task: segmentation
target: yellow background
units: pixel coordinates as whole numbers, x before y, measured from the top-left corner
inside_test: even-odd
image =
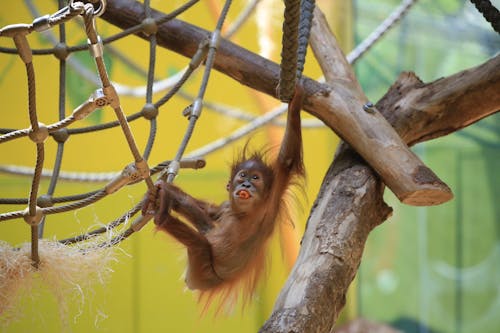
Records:
[[[285,228],[286,255],[280,255],[278,237],[273,241],[271,270],[254,302],[242,312],[238,305],[233,313],[213,318],[212,313],[200,318],[195,294],[186,290],[181,277],[184,267],[184,249],[164,234],[155,233],[151,223],[122,243],[117,253],[118,262],[111,265],[114,272],[105,284],[97,284],[85,293],[85,305],[81,307],[79,302],[71,302],[67,327],[62,326],[55,299],[47,290],[37,289],[35,294],[22,300],[19,310],[20,319],[2,328],[7,332],[53,332],[62,331],[85,332],[93,331],[112,332],[255,332],[270,313],[275,298],[286,277],[288,268],[286,262],[296,251],[309,211],[338,140],[327,128],[303,129],[307,182],[306,189],[307,197],[298,211],[294,229]],[[133,160],[119,127],[90,134],[74,135],[66,142],[62,167],[66,171],[94,172],[119,171]],[[115,219],[139,201],[147,188],[143,183],[128,187],[88,207],[67,213],[48,216],[44,237],[60,239],[76,235]],[[20,129],[29,127],[25,67],[17,55],[0,54],[0,120],[0,127]],[[193,196],[220,202],[226,199],[225,185],[233,153],[246,142],[247,138],[205,157],[208,165],[202,170],[182,170],[175,182]],[[251,90],[213,71],[205,100],[231,106],[258,115],[278,105],[277,101]],[[191,102],[180,98],[175,98],[160,109],[157,138],[149,161],[150,166],[174,156],[187,124],[181,113]],[[53,55],[34,56],[39,121],[49,125],[57,120],[58,80],[58,61]],[[188,152],[230,133],[245,123],[239,120],[227,119],[205,108],[188,148]],[[1,164],[12,164],[33,167],[35,163],[35,145],[26,137],[0,145]],[[146,71],[148,64],[149,44],[132,35],[112,45]],[[211,30],[215,25],[218,1],[202,1],[180,18]],[[0,174],[0,197],[25,198],[29,195],[30,177]],[[29,226],[21,219],[0,222],[0,238],[13,246],[30,241]],[[187,65],[189,60],[162,49],[157,49],[156,78],[163,78]],[[17,23],[31,23],[33,18],[25,7],[14,1],[2,3],[0,26]],[[129,85],[145,85],[147,80],[110,55],[112,59],[110,74],[113,81]],[[251,146],[278,146],[283,128],[268,126],[252,135]],[[56,188],[55,197],[83,193],[100,188],[105,184],[68,182],[60,181]],[[233,41],[258,53],[255,16],[236,35]],[[150,124],[142,118],[130,124],[141,152],[147,139]],[[279,63],[282,8],[276,8],[272,34],[276,43],[272,58]],[[87,39],[81,26],[73,22],[67,25],[68,45],[76,45]],[[122,97],[121,104],[126,115],[139,111],[145,103],[145,98]],[[46,142],[45,168],[52,169],[57,143],[50,137]],[[32,48],[46,48],[51,46],[42,34],[32,33],[28,38]],[[152,7],[170,12],[184,1],[152,1]],[[310,50],[305,73],[315,79],[321,75]],[[103,37],[112,35],[119,30],[98,19],[97,30]],[[185,90],[195,96],[204,67],[186,85]],[[45,1],[33,1],[42,14],[53,13],[58,9]],[[229,23],[234,20],[247,1],[235,1],[228,17]],[[115,120],[113,109],[105,108],[101,113],[101,123]],[[25,209],[19,205],[1,205],[0,212]],[[66,110],[67,114],[84,100],[68,100]],[[94,118],[74,124],[70,128],[93,125]],[[38,195],[46,194],[49,180],[44,178]],[[13,47],[11,39],[1,37],[0,46]],[[92,91],[85,91],[82,83],[81,96],[88,96]],[[58,28],[50,30],[57,37]],[[157,93],[152,100],[156,100],[162,95]],[[303,118],[311,118],[303,112]]]

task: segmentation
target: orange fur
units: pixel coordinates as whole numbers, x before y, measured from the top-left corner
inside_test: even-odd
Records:
[[[281,197],[278,212],[268,212],[268,219],[262,222],[262,225],[255,225],[254,231],[259,233],[260,238],[260,243],[257,247],[256,253],[253,253],[250,259],[243,269],[242,269],[230,279],[225,280],[213,288],[205,290],[200,290],[198,301],[202,304],[203,314],[213,303],[216,307],[216,314],[225,309],[230,310],[240,300],[243,307],[250,303],[260,282],[267,276],[267,271],[269,259],[268,254],[268,247],[270,239],[279,223],[293,223],[289,214],[290,210],[290,206],[295,206],[296,202],[295,193],[288,187]],[[298,188],[302,188],[300,177],[294,177],[296,178],[293,182]],[[275,217],[269,220],[273,216]]]
[[[154,220],[159,229],[166,232],[187,247],[188,263],[185,280],[188,287],[200,291],[199,300],[205,303],[204,309],[214,302],[218,302],[217,313],[225,305],[231,306],[236,302],[240,293],[244,304],[248,303],[254,293],[258,283],[265,274],[267,245],[278,222],[289,218],[286,207],[290,201],[289,190],[290,186],[297,185],[304,174],[300,120],[300,110],[302,103],[302,90],[298,89],[296,94],[289,105],[287,125],[279,153],[272,163],[266,163],[266,152],[254,152],[249,154],[246,146],[231,167],[231,175],[228,185],[229,199],[220,205],[216,205],[194,198],[172,184],[160,182],[156,191],[151,191],[147,197],[143,210],[158,204]],[[176,216],[172,215],[171,211],[176,212]]]

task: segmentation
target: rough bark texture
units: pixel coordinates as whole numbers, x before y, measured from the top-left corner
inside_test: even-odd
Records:
[[[337,151],[334,161],[327,173],[317,198],[312,208],[298,259],[276,302],[273,313],[260,332],[329,332],[344,305],[347,290],[358,269],[366,240],[371,230],[385,220],[392,210],[382,201],[383,184],[372,170],[357,153],[343,143]],[[405,142],[410,145],[454,132],[500,110],[500,55],[479,66],[427,84],[423,83],[413,73],[403,73],[376,106]],[[245,85],[276,97],[275,87],[278,81],[279,66],[231,43],[223,41],[218,49],[216,69]],[[307,96],[304,108],[333,128],[335,123],[339,120],[336,109],[344,102],[335,96],[355,91],[357,84],[341,58],[334,56],[331,72],[327,70],[328,57],[322,59],[316,54],[318,60],[324,69],[328,84],[322,84],[305,78],[305,91]],[[160,45],[189,57],[194,53],[200,40],[208,34],[189,24],[178,21],[172,21],[161,26],[157,36]],[[125,29],[137,23],[144,17],[141,5],[135,2],[120,0],[108,0],[108,9],[103,18]],[[323,55],[340,54],[333,37],[327,32],[322,32],[319,40],[325,40]],[[433,182],[435,178],[426,169],[420,169],[413,175],[418,182]],[[339,73],[344,73],[344,79],[338,79]]]
[[[339,148],[332,164],[326,175],[316,201],[313,206],[302,242],[300,254],[291,273],[276,302],[273,313],[260,332],[330,332],[345,302],[345,296],[359,266],[363,249],[370,231],[385,220],[389,215],[390,209],[383,203],[382,196],[383,186],[377,176],[356,152],[343,143]],[[412,144],[444,135],[464,127],[500,109],[500,72],[500,56],[480,66],[429,84],[423,84],[413,73],[403,73],[387,93],[379,102],[377,106],[408,144]],[[436,103],[430,101],[427,105],[422,98],[426,87],[434,87],[441,86],[442,100]],[[470,97],[489,100],[486,106],[478,101],[480,107],[469,108],[466,95],[462,95],[467,89]],[[456,91],[449,90],[443,80],[450,82]],[[458,97],[448,100],[449,95]],[[457,80],[461,81],[457,89]],[[425,174],[418,176],[425,179]]]
[[[292,271],[276,302],[272,316],[262,328],[260,332],[329,332],[345,303],[347,290],[357,271],[369,232],[388,217],[392,210],[382,201],[383,186],[370,167],[365,164],[354,151],[344,146],[337,152],[336,163],[332,164],[326,175],[320,192],[313,206],[303,239],[300,254]]]

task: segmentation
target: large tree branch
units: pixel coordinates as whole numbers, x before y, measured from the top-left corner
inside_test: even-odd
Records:
[[[360,264],[363,250],[369,233],[389,216],[391,211],[382,200],[383,185],[367,164],[345,143],[338,148],[335,160],[328,171],[310,215],[298,259],[288,279],[277,300],[271,317],[262,328],[260,332],[329,332],[345,303],[346,294]],[[499,78],[500,58],[498,56],[482,65],[425,85],[413,74],[404,72],[377,105],[407,143],[412,144],[450,133],[466,126],[500,109]],[[323,17],[316,12],[311,37],[312,47],[329,83],[336,80],[336,73],[346,71],[340,67],[345,66],[344,58],[333,35],[328,30]]]
[[[425,84],[412,73],[406,72],[401,75],[382,99],[377,104],[378,108],[405,141],[410,145],[444,135],[456,131],[498,111],[500,103],[500,55],[477,67],[469,69],[430,83]],[[355,77],[328,26],[323,15],[316,7],[312,30],[315,30],[310,39],[315,55],[328,83],[335,84],[343,79],[353,82]]]
[[[352,75],[350,80],[341,78],[327,86],[310,79],[305,80],[307,95],[305,100],[304,109],[321,119],[341,137],[349,143],[377,172],[388,186],[402,202],[413,205],[433,205],[445,202],[452,198],[451,190],[411,151],[384,117],[378,112],[366,112],[362,106],[369,102]],[[250,86],[275,96],[280,70],[279,66],[224,39],[219,45],[214,67],[241,82]],[[158,44],[191,58],[197,49],[199,44],[209,36],[209,32],[179,20],[172,20],[158,26],[157,39]],[[135,1],[119,0],[109,1],[104,18],[114,24],[124,29],[140,23],[145,16],[143,5]],[[160,18],[162,13],[153,11],[153,17]]]
[[[456,74],[428,84],[423,84],[411,74],[406,74],[408,83],[401,77],[377,105],[380,112],[394,125],[396,119],[391,119],[392,115],[407,125],[399,124],[399,133],[406,142],[418,142],[427,136],[436,137],[467,126],[497,111],[499,106],[500,68],[500,56],[496,56],[482,65]],[[279,78],[279,65],[223,39],[219,45],[215,65],[216,70],[253,89],[260,91],[276,98],[276,88]],[[196,51],[200,42],[209,36],[209,32],[179,20],[172,20],[161,25],[158,30],[157,39],[160,46],[167,48],[187,57],[192,57]],[[327,124],[333,124],[336,120],[332,105],[328,105],[327,97],[333,92],[331,87],[305,77],[304,83],[306,96],[304,109]],[[125,0],[108,0],[107,9],[102,18],[122,29],[126,29],[141,23],[145,16],[142,4],[135,1]],[[427,117],[438,120],[432,123],[432,128],[423,125],[417,130],[411,129],[414,119],[419,120]],[[395,96],[405,95],[405,105],[390,104]],[[432,107],[443,102],[449,103],[450,108]],[[160,17],[161,13],[153,10],[153,17]],[[141,38],[148,39],[146,35],[138,33]],[[342,81],[337,83],[342,87]],[[408,128],[403,132],[402,127]],[[471,102],[469,96],[474,97]]]
[[[396,129],[401,137],[410,145],[446,135],[468,126],[500,110],[500,54],[479,66],[468,69],[447,77],[425,84],[412,73],[402,73],[387,93],[377,104],[385,116]]]
[[[391,211],[382,200],[383,185],[375,174],[354,151],[344,144],[338,150],[334,161],[327,173],[309,218],[299,257],[276,303],[272,316],[262,328],[261,332],[326,332],[331,329],[344,304],[347,290],[358,269],[366,240],[370,231],[385,220]],[[500,55],[481,65],[427,84],[423,83],[412,73],[403,73],[378,103],[377,107],[407,144],[413,144],[453,132],[496,112],[500,107]],[[215,65],[218,70],[248,86],[274,96],[278,80],[279,66],[224,40],[220,45]],[[309,79],[305,80],[306,101],[305,109],[331,126],[339,119],[334,111],[343,101],[333,98],[340,91],[351,88],[342,85],[353,81],[337,79],[333,71],[328,77],[329,85],[324,85]],[[206,32],[180,21],[173,21],[159,27],[158,38],[159,44],[189,57],[193,55],[200,40],[207,36]],[[134,3],[111,0],[104,18],[123,28],[136,24],[142,17],[142,7]],[[321,39],[325,41],[325,50],[316,53],[331,55],[339,52],[336,43],[328,33],[322,33]],[[322,60],[317,56],[322,65],[327,60]]]

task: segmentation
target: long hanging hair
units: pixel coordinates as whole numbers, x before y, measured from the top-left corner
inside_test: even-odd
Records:
[[[232,310],[240,298],[244,308],[254,296],[259,283],[266,275],[269,261],[267,251],[269,242],[276,226],[282,223],[288,223],[294,225],[290,215],[292,208],[298,205],[297,192],[304,194],[303,170],[302,166],[287,175],[283,175],[287,180],[287,186],[276,193],[270,193],[275,181],[285,181],[282,179],[276,180],[275,164],[269,162],[270,158],[276,160],[277,157],[270,156],[272,149],[268,148],[257,150],[250,150],[248,141],[241,151],[237,153],[231,165],[229,183],[233,180],[243,163],[250,161],[255,161],[262,166],[259,170],[263,175],[268,195],[280,196],[275,198],[266,198],[267,202],[271,203],[271,210],[267,212],[259,229],[260,235],[263,239],[263,244],[257,248],[247,266],[231,279],[224,281],[214,288],[199,292],[199,303],[203,304],[202,313],[206,313],[211,304],[216,304],[216,316],[221,310],[228,311]],[[281,241],[282,253],[284,245]]]

